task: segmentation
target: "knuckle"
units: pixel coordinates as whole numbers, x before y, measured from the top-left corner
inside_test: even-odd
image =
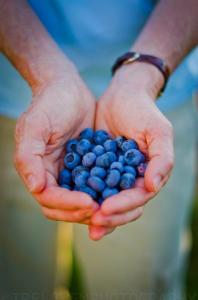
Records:
[[[53,216],[53,212],[50,212],[49,214],[49,210],[45,208],[42,207],[41,209],[43,214],[45,218],[50,220],[54,219]]]
[[[172,170],[174,166],[174,160],[173,156],[169,156],[166,161],[166,165],[168,170]]]
[[[137,218],[139,218],[143,215],[143,211],[144,211],[143,207],[139,207],[137,213]]]
[[[57,222],[58,218],[57,215],[55,211],[52,210],[54,209],[50,210],[45,210],[44,208],[43,212],[43,216],[44,215],[46,219],[51,220],[56,220]]]
[[[77,211],[73,213],[73,216],[76,222],[81,222],[87,218],[87,214],[85,212],[79,211]]]
[[[106,219],[105,223],[107,224],[104,226],[111,227],[115,226],[114,221],[112,219],[108,218],[109,219]]]

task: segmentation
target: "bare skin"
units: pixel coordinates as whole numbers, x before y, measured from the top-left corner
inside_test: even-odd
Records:
[[[96,240],[113,231],[116,227],[135,220],[142,215],[144,205],[158,193],[169,178],[174,163],[173,138],[173,132],[171,124],[158,109],[155,104],[155,99],[163,84],[163,78],[161,74],[154,66],[138,63],[125,66],[118,70],[110,85],[98,103],[95,118],[95,99],[84,84],[72,62],[61,52],[45,30],[42,25],[24,0],[0,0],[0,47],[2,51],[15,66],[31,86],[33,93],[32,104],[28,110],[18,121],[16,131],[16,151],[15,158],[17,170],[24,181],[28,189],[35,197],[40,204],[44,215],[50,219],[84,223],[89,224],[90,239]],[[149,156],[150,162],[144,180],[138,181],[135,189],[123,192],[106,200],[100,210],[91,198],[83,193],[69,192],[58,187],[56,181],[61,162],[61,158],[64,152],[64,144],[70,137],[77,136],[83,127],[93,127],[98,128],[104,128],[114,135],[120,134],[137,140],[141,149]],[[161,0],[132,48],[141,52],[155,55],[165,59],[172,72],[183,58],[198,42],[197,26],[198,6],[196,0],[175,0]]]

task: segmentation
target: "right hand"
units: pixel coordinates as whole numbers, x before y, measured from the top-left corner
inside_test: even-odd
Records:
[[[72,191],[72,192],[58,186],[57,181],[58,174],[63,164],[63,159],[65,152],[65,142],[71,138],[77,137],[82,130],[87,127],[93,127],[95,111],[95,100],[81,79],[77,71],[72,69],[69,74],[69,80],[62,77],[33,92],[32,102],[27,112],[23,113],[17,122],[15,138],[16,142],[15,165],[18,172],[25,184],[27,188],[37,200],[41,206],[43,214],[49,219],[73,222],[77,222],[89,224],[89,220],[93,213],[99,207],[86,193]]]

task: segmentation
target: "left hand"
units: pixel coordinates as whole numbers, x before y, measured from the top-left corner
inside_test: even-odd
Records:
[[[100,209],[93,216],[91,220],[92,224],[89,227],[90,238],[94,240],[101,239],[104,235],[113,231],[116,227],[138,219],[142,215],[145,204],[158,193],[169,177],[173,164],[173,139],[172,126],[169,122],[157,107],[154,101],[161,86],[162,80],[162,76],[159,71],[150,65],[140,64],[122,67],[115,75],[109,87],[100,100],[98,104],[96,118],[96,129],[104,129],[113,136],[121,135],[131,139],[135,139],[139,146],[140,150],[144,152],[149,159],[149,163],[145,174],[145,178],[138,179],[134,188],[120,192],[120,193],[105,200]]]

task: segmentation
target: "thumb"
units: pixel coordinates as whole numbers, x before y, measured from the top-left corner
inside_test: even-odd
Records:
[[[22,178],[29,191],[32,193],[40,193],[44,188],[46,184],[46,175],[43,160],[43,156],[45,152],[45,144],[43,140],[42,141],[42,136],[38,134],[35,129],[31,128],[30,127],[28,131],[26,127],[26,130],[20,129],[20,139],[18,136],[16,139],[16,150],[14,160],[16,168],[19,174]]]
[[[173,139],[171,134],[165,134],[167,135],[162,134],[157,137],[152,139],[152,141],[149,146],[148,153],[149,151],[149,163],[145,173],[145,185],[146,189],[150,192],[158,192],[164,184],[168,179],[170,175],[170,173],[173,167],[174,158]]]

